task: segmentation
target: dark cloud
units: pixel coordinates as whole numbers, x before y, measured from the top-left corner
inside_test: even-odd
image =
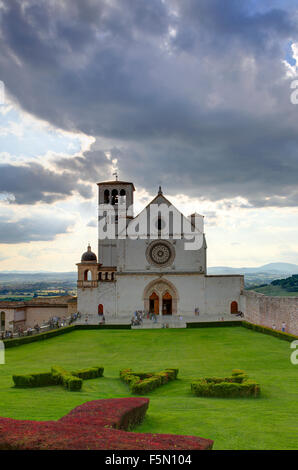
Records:
[[[214,200],[239,196],[247,199],[250,205],[260,207],[269,205],[292,206],[297,204],[296,176],[298,167],[297,150],[297,108],[290,103],[290,81],[285,79],[284,59],[290,41],[298,41],[297,6],[291,1],[262,2],[231,0],[224,2],[220,0],[117,0],[111,1],[49,0],[3,0],[1,24],[0,70],[7,88],[25,109],[64,129],[83,131],[98,138],[91,150],[82,157],[57,160],[55,166],[73,176],[72,182],[66,178],[64,194],[70,194],[79,182],[93,182],[110,176],[110,165],[104,154],[108,149],[117,160],[121,176],[151,191],[161,183],[168,194],[182,193]],[[59,189],[50,191],[50,196],[44,196],[43,181],[32,200],[60,195]],[[85,186],[77,188],[85,198],[88,193]]]
[[[97,182],[101,180],[106,179],[107,175],[111,172],[111,168],[112,164],[107,158],[104,151],[100,150],[91,151],[85,152],[84,156],[79,156],[71,158],[59,158],[54,161],[55,165],[61,170],[66,170],[74,174],[82,180],[87,181]],[[115,157],[120,153],[112,149],[110,153]]]
[[[88,198],[92,197],[92,190],[90,186],[79,182],[79,174],[75,178],[73,174],[65,171],[59,173],[46,169],[42,165],[33,162],[26,165],[22,165],[0,164],[0,193],[6,194],[10,195],[10,201],[19,204],[34,204],[37,202],[51,203],[63,199],[71,195],[76,191],[84,198]],[[14,195],[14,200],[11,199],[11,195]]]
[[[55,214],[55,217],[52,217],[39,214],[39,216],[33,215],[30,217],[22,218],[16,221],[12,221],[5,217],[0,217],[0,244],[12,244],[25,243],[35,241],[49,241],[55,239],[56,235],[66,233],[75,222],[75,220],[68,219]]]

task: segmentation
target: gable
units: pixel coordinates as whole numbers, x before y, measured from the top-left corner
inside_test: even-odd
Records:
[[[127,226],[127,232],[128,234],[138,233],[139,238],[157,238],[160,232],[161,237],[168,235],[175,238],[181,238],[182,236],[194,234],[203,234],[204,230],[203,223],[203,216],[194,213],[196,224],[190,218],[185,216],[160,192],[153,199],[137,216],[130,220]],[[158,219],[161,219],[159,223]]]

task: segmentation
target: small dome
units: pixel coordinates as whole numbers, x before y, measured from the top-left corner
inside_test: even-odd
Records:
[[[89,244],[87,250],[85,253],[84,252],[81,258],[81,262],[97,262],[97,259],[96,254],[91,251],[91,247]]]

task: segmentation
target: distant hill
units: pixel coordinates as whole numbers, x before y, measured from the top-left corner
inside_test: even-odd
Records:
[[[246,267],[235,268],[224,266],[217,266],[208,268],[208,274],[251,274],[256,273],[279,274],[298,274],[298,265],[289,263],[276,262],[278,263],[271,263],[257,267],[252,267],[248,268]]]
[[[266,285],[252,286],[247,289],[252,290],[257,292],[272,296],[294,296],[298,297],[298,274],[286,278],[273,280],[271,283]]]
[[[248,268],[246,267],[235,268],[224,266],[217,266],[208,268],[207,272],[209,275],[232,274],[239,274],[244,275],[245,279],[245,285],[247,288],[249,287],[266,284],[270,284],[273,280],[277,279],[286,278],[291,275],[298,274],[298,265],[295,264],[278,262],[279,263],[271,263],[257,267]]]
[[[245,267],[235,268],[224,266],[217,266],[208,268],[207,272],[211,275],[222,274],[241,274],[245,276],[245,285],[248,287],[263,284],[269,284],[274,280],[288,277],[294,274],[298,274],[298,265],[287,263],[280,263],[270,263],[262,266],[250,268]],[[77,272],[51,272],[43,271],[39,272],[35,271],[0,271],[0,283],[19,283],[58,282],[70,282],[75,283],[77,279]]]
[[[0,274],[0,282],[35,282],[58,281],[63,281],[61,282],[72,281],[70,282],[76,281],[77,277],[77,272],[34,272],[26,271],[28,272],[22,271],[2,271]]]

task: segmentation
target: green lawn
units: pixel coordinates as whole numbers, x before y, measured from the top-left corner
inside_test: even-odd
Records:
[[[140,371],[158,371],[168,367],[179,367],[178,380],[168,384],[150,393],[150,404],[146,419],[135,431],[196,435],[215,440],[214,449],[297,449],[298,437],[298,402],[297,381],[298,367],[290,363],[290,343],[240,327],[226,328],[218,328],[163,330],[132,330],[78,331],[47,340],[6,350],[6,365],[0,365],[0,416],[38,420],[57,419],[79,404],[95,399],[131,396],[128,387],[119,380],[119,369],[127,367]],[[85,381],[81,392],[69,392],[58,386],[35,389],[16,389],[12,387],[12,373],[26,373],[49,370],[52,364],[59,364],[70,370],[96,365],[105,367],[104,378]],[[201,398],[193,396],[190,391],[190,384],[193,378],[209,375],[226,376],[234,368],[241,368],[261,384],[261,397],[257,399],[229,399]]]

